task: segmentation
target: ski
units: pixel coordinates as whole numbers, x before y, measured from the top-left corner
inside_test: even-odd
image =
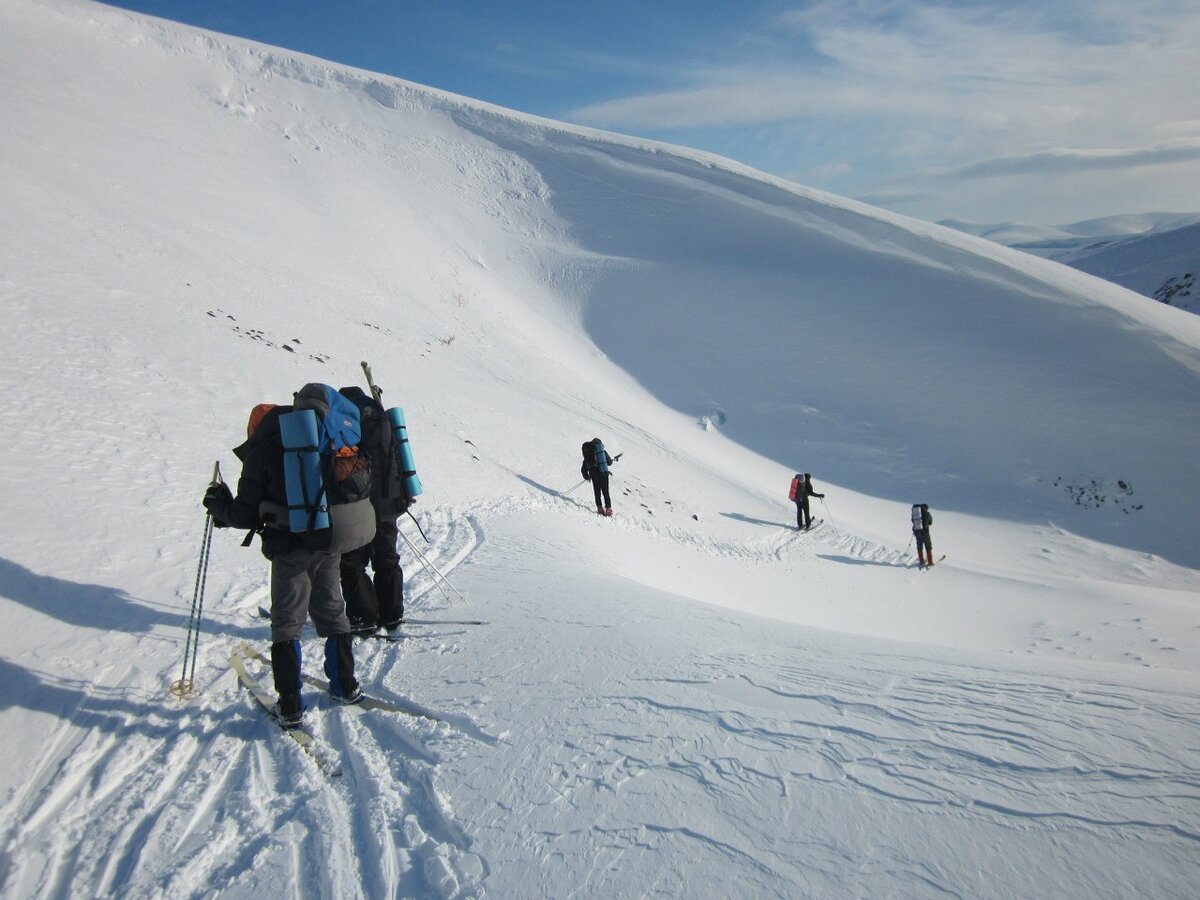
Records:
[[[386,643],[400,643],[411,640],[430,639],[464,634],[466,632],[460,631],[445,633],[390,633],[381,631],[367,635],[355,635],[364,640],[374,640]]]
[[[477,626],[490,624],[484,620],[458,620],[448,619],[444,620],[436,619],[432,620],[422,619],[414,619],[406,618],[402,620],[401,625],[413,624],[414,625],[464,625]],[[258,617],[266,619],[270,619],[271,615],[269,610],[260,606],[258,609]],[[375,637],[374,634],[369,637]]]
[[[362,700],[355,704],[343,704],[348,706],[387,712],[399,713],[438,722],[444,721],[440,717],[414,704],[403,706],[376,698],[364,695]],[[302,680],[309,685],[319,689],[332,697],[329,681],[307,674],[302,674]],[[265,657],[247,644],[243,644],[242,652],[247,657],[264,663],[268,663]]]
[[[281,732],[301,748],[314,762],[322,773],[330,777],[341,776],[341,769],[336,757],[319,746],[311,734],[299,728],[290,729],[284,726],[273,712],[274,699],[248,671],[245,664],[247,659],[252,658],[267,665],[266,659],[244,643],[239,647],[234,647],[230,654],[231,665],[243,686],[247,688],[255,700]]]
[[[824,521],[823,518],[816,518],[811,521],[807,528],[802,529],[798,528],[797,531],[801,532],[805,532],[814,530],[818,525]]]
[[[451,620],[453,619],[439,620],[415,619],[405,618],[400,625],[467,625],[476,626],[490,624],[486,621],[482,620]]]
[[[392,634],[384,632],[377,632],[369,634],[356,636],[366,640],[374,640],[389,643],[399,643],[405,640],[408,636],[401,634]]]
[[[941,563],[946,557],[945,553],[933,563],[924,565],[918,564],[918,569],[923,572],[924,572],[933,567],[937,563]]]

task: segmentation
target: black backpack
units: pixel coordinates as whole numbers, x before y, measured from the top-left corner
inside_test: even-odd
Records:
[[[356,386],[342,387],[339,392],[358,407],[360,415],[361,433],[359,448],[369,462],[372,474],[371,499],[380,519],[393,518],[405,512],[411,503],[397,456],[393,432],[381,403]]]

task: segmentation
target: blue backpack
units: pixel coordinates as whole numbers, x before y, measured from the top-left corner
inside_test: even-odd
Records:
[[[593,447],[595,471],[605,475],[609,471],[608,460],[608,456],[602,443],[599,439],[595,439]]]
[[[331,386],[311,382],[295,394],[293,412],[279,416],[280,431],[284,450],[284,475],[288,501],[287,530],[305,535],[305,543],[310,549],[340,553],[364,546],[374,538],[376,517],[370,501],[371,470],[365,455],[359,453],[361,426],[358,407]]]

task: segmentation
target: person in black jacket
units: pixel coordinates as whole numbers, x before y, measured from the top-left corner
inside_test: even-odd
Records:
[[[597,510],[599,514],[611,517],[613,513],[609,489],[609,467],[619,459],[620,453],[617,458],[611,457],[604,448],[600,438],[596,438],[582,445],[583,461],[581,467],[581,476],[592,483]]]
[[[916,541],[919,566],[934,566],[934,561],[930,531],[932,523],[932,515],[927,504],[913,504],[911,515],[913,534]]]
[[[811,481],[811,476],[808,472],[795,477],[799,479],[795,492],[794,501],[797,506],[797,524],[798,530],[806,530],[811,528],[812,520],[809,501],[809,497],[815,497],[823,499],[825,495],[820,493],[816,493]]]
[[[369,461],[372,475],[371,502],[377,517],[376,536],[371,543],[341,555],[340,570],[342,589],[353,635],[373,635],[381,626],[392,633],[402,624],[404,616],[404,577],[397,548],[399,536],[398,517],[408,510],[413,501],[407,494],[396,453],[393,435],[381,399],[372,397],[356,385],[338,390],[359,408],[362,434],[360,448]],[[374,578],[368,578],[366,569],[369,562]]]
[[[261,533],[263,555],[271,562],[271,663],[275,687],[278,694],[277,715],[283,727],[296,728],[302,724],[304,708],[301,696],[301,630],[310,614],[320,637],[325,637],[325,672],[330,678],[330,693],[342,703],[359,703],[363,696],[355,675],[350,627],[339,583],[339,554],[307,549],[304,534],[288,531],[286,493],[279,416],[292,411],[292,407],[262,405],[255,408],[248,426],[248,439],[233,451],[243,464],[235,496],[223,482],[210,487],[202,501],[217,527],[233,527]]]

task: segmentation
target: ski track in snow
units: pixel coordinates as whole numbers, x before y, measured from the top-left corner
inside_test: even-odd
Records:
[[[232,674],[210,664],[197,670],[197,683],[211,685],[209,693],[187,702],[126,690],[130,670],[99,673],[92,685],[70,684],[83,697],[45,743],[41,763],[6,807],[1,834],[6,851],[0,874],[0,893],[6,896],[260,896],[272,885],[329,882],[336,896],[423,896],[445,898],[473,896],[487,873],[486,864],[469,850],[471,840],[457,823],[437,777],[438,759],[463,741],[491,739],[467,714],[447,714],[447,723],[360,709],[331,709],[309,692],[310,722],[320,744],[342,762],[342,776],[329,779],[263,715]],[[477,520],[434,512],[421,521],[433,544],[426,551],[431,563],[447,575],[484,540]],[[220,634],[220,622],[243,621],[269,594],[264,582],[234,589],[216,605],[217,634],[204,633],[202,659],[224,659],[233,640]],[[369,653],[358,652],[364,685],[389,684],[389,671],[405,653],[405,644],[379,644]],[[430,593],[442,597],[425,570],[409,579],[409,605],[426,610]],[[320,656],[309,648],[309,667]]]

